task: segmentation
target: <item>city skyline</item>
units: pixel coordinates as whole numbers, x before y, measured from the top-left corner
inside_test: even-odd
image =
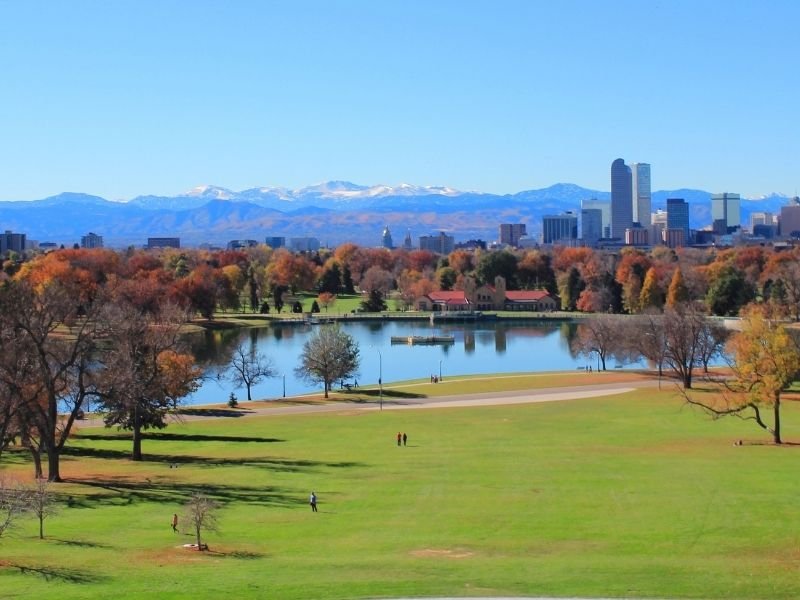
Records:
[[[512,193],[566,181],[601,191],[607,189],[607,157],[619,156],[656,165],[652,189],[734,190],[748,199],[776,193],[791,197],[798,192],[800,126],[794,116],[800,83],[794,77],[795,31],[800,5],[780,0],[765,6],[676,1],[664,4],[569,2],[420,2],[275,3],[242,1],[228,8],[212,2],[137,2],[127,0],[106,4],[77,0],[73,2],[0,3],[0,55],[4,68],[4,114],[0,155],[0,200],[32,200],[74,190],[117,200],[142,194],[175,195],[204,183],[240,190],[266,185],[296,189],[324,181],[343,180],[374,184],[444,185],[467,191]]]

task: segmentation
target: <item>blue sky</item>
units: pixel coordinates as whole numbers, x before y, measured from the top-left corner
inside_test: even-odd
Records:
[[[800,187],[800,42],[800,3],[793,1],[696,0],[692,1],[336,1],[71,1],[0,0],[0,200],[27,200],[74,190],[122,200],[142,194],[176,194],[203,183],[237,189],[277,185],[295,188],[337,178],[362,183],[445,185],[461,189],[506,193],[567,182],[607,191],[613,158],[652,163],[653,189],[693,188],[738,192],[749,197],[775,192],[794,195]]]

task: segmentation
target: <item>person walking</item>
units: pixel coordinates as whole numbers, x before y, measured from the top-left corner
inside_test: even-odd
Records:
[[[407,434],[404,432],[402,436],[403,447],[407,445]]]
[[[173,531],[177,533],[178,531],[177,527],[178,523],[178,515],[175,513],[172,518],[171,525]]]
[[[397,435],[397,445],[398,447],[401,446],[402,436],[401,432],[398,432]]]
[[[317,498],[314,491],[312,491],[310,495],[309,501],[310,507],[311,505],[312,512],[318,512],[317,507]]]

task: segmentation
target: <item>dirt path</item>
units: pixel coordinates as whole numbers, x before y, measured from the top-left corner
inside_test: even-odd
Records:
[[[397,399],[393,397],[384,397],[382,404],[376,399],[365,400],[334,400],[326,402],[312,402],[303,397],[278,401],[258,401],[233,409],[226,407],[185,407],[180,419],[186,421],[204,420],[211,418],[243,418],[272,415],[284,415],[367,410],[391,410],[444,408],[503,405],[560,401],[594,398],[630,392],[636,389],[656,387],[659,382],[652,380],[633,379],[629,381],[609,383],[479,393],[448,396]],[[79,422],[81,427],[103,427],[103,421],[98,418],[91,418]],[[418,386],[418,384],[392,385],[392,390]]]

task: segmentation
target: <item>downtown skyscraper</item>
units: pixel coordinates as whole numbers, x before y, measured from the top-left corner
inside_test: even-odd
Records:
[[[650,166],[648,163],[633,163],[630,165],[632,176],[632,198],[633,222],[638,223],[644,228],[649,228],[651,221],[651,189]]]
[[[632,173],[631,168],[619,157],[611,164],[611,238],[624,239],[626,229],[632,228],[633,220],[633,206]]]

